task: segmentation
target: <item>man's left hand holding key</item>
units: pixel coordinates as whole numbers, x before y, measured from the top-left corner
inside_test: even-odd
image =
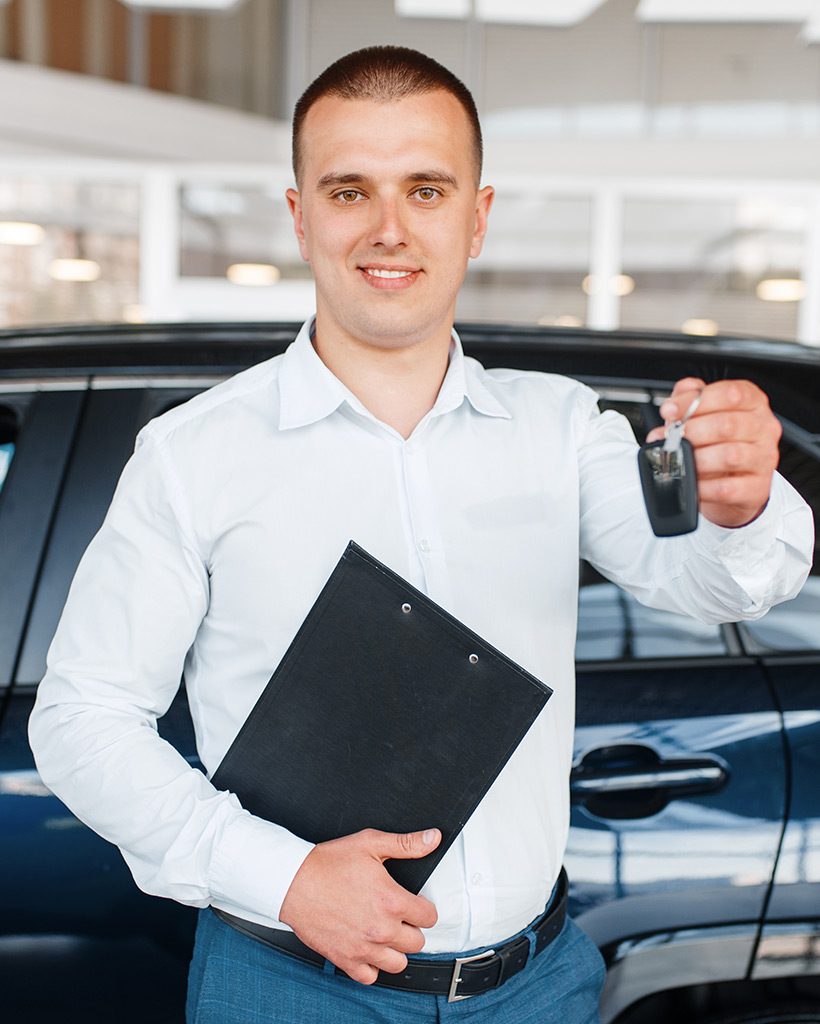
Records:
[[[768,502],[773,474],[778,464],[782,427],[770,408],[766,394],[752,382],[745,380],[723,380],[708,384],[697,378],[684,378],[676,383],[670,397],[660,406],[660,412],[667,424],[682,419],[699,394],[701,403],[685,424],[685,435],[694,448],[698,480],[699,507],[702,515],[717,525],[734,528],[748,524],[759,516]],[[659,427],[648,433],[647,442],[663,439],[666,427]]]

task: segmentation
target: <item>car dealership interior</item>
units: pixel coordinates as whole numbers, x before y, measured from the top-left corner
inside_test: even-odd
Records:
[[[476,95],[486,134],[485,181],[498,189],[491,228],[482,257],[472,264],[456,315],[462,321],[671,330],[697,335],[728,333],[820,344],[820,7],[813,0],[348,0],[100,0],[0,0],[0,291],[0,327],[79,322],[300,319],[312,310],[312,284],[293,237],[283,191],[291,184],[288,122],[295,98],[318,71],[342,53],[376,43],[407,45],[427,51],[462,77]]]
[[[487,1020],[486,1006],[521,1024],[514,992],[547,997],[570,1024],[558,978],[598,996],[551,941],[577,924],[603,955],[600,1024],[820,1024],[820,0],[0,0],[0,1021],[72,1024],[203,1021],[185,1003],[197,919],[294,971],[285,985],[263,985],[256,971],[238,995],[221,992],[219,1021],[329,1020],[303,1001],[315,980],[348,986],[354,1020],[366,999],[321,941],[304,945],[283,906],[307,843],[359,841],[359,828],[402,833],[442,825],[440,818],[383,820],[358,797],[375,789],[401,812],[452,784],[459,809],[464,786],[488,804],[459,813],[440,887],[445,960],[358,964],[396,970],[400,997],[438,999],[430,1020]],[[425,50],[470,86],[484,126],[483,183],[496,189],[487,237],[457,296],[462,268],[485,227],[465,118],[450,95],[424,93],[382,105],[323,96],[303,136],[303,249],[314,258],[320,305],[292,223],[291,112],[308,84],[339,56],[381,43]],[[249,761],[256,794],[222,770],[226,751],[258,735],[274,757]],[[363,818],[325,834],[289,818],[328,801]],[[514,737],[514,675],[548,712]],[[359,589],[335,590],[340,553],[371,566]],[[352,870],[339,887],[356,907],[378,908],[381,889],[359,890]],[[485,762],[489,736],[508,736],[509,769]],[[413,742],[454,771],[406,767]],[[277,775],[286,810],[251,804]],[[291,705],[277,704],[280,680],[307,678]],[[422,858],[379,846],[375,859],[427,867]],[[283,726],[256,730],[254,708],[274,708]],[[271,988],[292,1004],[286,1014],[258,1001]],[[544,950],[538,983],[517,977]],[[196,952],[190,993],[206,1005]],[[319,886],[312,905],[333,908],[333,893]],[[481,726],[463,743],[453,741],[465,720]],[[288,673],[307,650],[312,668]],[[534,998],[525,1020],[544,1019]]]

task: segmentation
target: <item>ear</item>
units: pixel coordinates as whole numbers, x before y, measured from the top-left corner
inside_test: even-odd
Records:
[[[300,196],[298,192],[289,188],[286,192],[286,197],[293,219],[295,232],[299,245],[301,255],[304,261],[309,262],[308,246],[304,231],[302,210]]]
[[[494,198],[494,190],[492,186],[487,186],[477,192],[476,209],[476,223],[469,254],[472,259],[480,254],[487,229],[489,212]]]

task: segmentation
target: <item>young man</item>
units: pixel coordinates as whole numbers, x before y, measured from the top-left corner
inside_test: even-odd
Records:
[[[658,541],[649,530],[637,479],[634,440],[621,417],[598,413],[594,394],[569,379],[515,371],[487,371],[464,357],[452,329],[456,297],[468,260],[480,253],[494,191],[480,186],[481,135],[470,95],[448,71],[414,51],[379,47],[344,57],[320,76],[298,104],[293,128],[297,191],[287,191],[297,237],[316,281],[317,312],[284,356],[251,369],[149,425],[141,435],[104,525],[78,570],[30,726],[42,777],[81,818],[120,847],[140,887],[240,919],[240,931],[203,909],[190,973],[189,1021],[424,1021],[459,1015],[485,1021],[595,1022],[603,968],[595,948],[563,914],[559,877],[569,820],[568,793],[574,706],[573,654],[579,553],[646,602],[716,620],[755,616],[798,591],[810,564],[811,513],[775,471],[779,428],[764,395],[749,382],[681,380],[661,412],[673,421],[703,392],[686,430],[698,460],[701,527],[692,536]],[[245,812],[230,793],[219,793],[156,735],[155,720],[170,705],[183,670],[203,764],[214,771],[351,537],[555,689],[554,696],[418,897],[399,888],[382,865],[387,858],[425,856],[440,840],[436,828],[404,836],[369,831],[315,846]],[[473,998],[448,1004],[447,991],[454,974]],[[480,957],[460,968],[454,958]]]

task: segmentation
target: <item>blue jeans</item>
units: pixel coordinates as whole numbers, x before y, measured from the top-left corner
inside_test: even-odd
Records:
[[[519,973],[501,987],[474,998],[448,1004],[446,997],[420,994],[366,986],[334,973],[333,965],[326,963],[325,970],[303,963],[239,933],[206,909],[200,912],[194,954],[190,966],[186,1024],[420,1024],[467,1021],[482,1024],[599,1024],[598,1001],[604,978],[604,965],[596,946],[569,917],[560,935]],[[533,949],[534,936],[527,928],[520,934],[528,934]],[[442,956],[428,959],[452,959]]]

